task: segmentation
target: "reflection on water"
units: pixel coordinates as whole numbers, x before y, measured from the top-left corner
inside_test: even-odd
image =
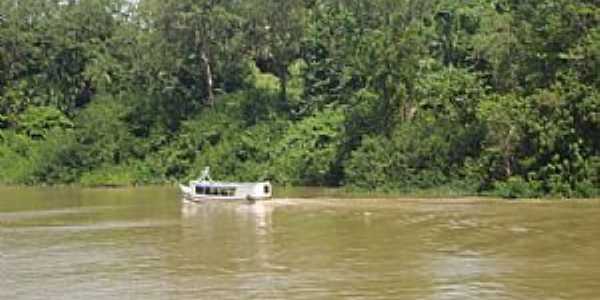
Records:
[[[597,280],[600,276],[600,218],[600,202],[534,202],[524,203],[472,200],[433,200],[349,199],[343,200],[311,198],[279,199],[251,204],[244,202],[194,204],[180,201],[175,190],[162,188],[145,188],[132,190],[24,189],[0,189],[0,299],[355,299],[596,299],[600,292]]]
[[[182,216],[185,219],[201,219],[206,221],[210,221],[212,215],[233,214],[239,223],[254,223],[258,233],[264,233],[271,225],[271,216],[274,210],[274,202],[264,202],[264,201],[252,203],[246,202],[222,203],[213,203],[209,202],[201,203],[197,203],[183,200],[181,208]]]
[[[246,202],[220,203],[217,202],[213,203],[197,203],[186,201],[182,201],[181,210],[183,219],[202,218],[210,218],[211,215],[218,214],[236,214],[236,217],[246,220],[251,219],[255,220],[264,226],[274,209],[272,205],[265,204],[265,202],[248,203]]]
[[[490,281],[485,277],[491,274],[501,274],[507,266],[500,264],[497,260],[492,257],[485,257],[477,253],[466,253],[461,255],[442,255],[432,260],[430,266],[434,283],[432,299],[455,299],[459,298],[480,299],[499,299],[503,295],[505,288],[502,283]]]

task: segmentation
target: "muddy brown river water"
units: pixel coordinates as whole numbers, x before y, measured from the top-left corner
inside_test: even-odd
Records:
[[[182,203],[175,188],[154,188],[95,190],[70,188],[52,189],[0,188],[0,299],[393,299],[600,299],[600,200],[554,201],[514,201],[463,199],[439,200],[417,199],[379,199],[277,198],[269,202],[197,204]]]

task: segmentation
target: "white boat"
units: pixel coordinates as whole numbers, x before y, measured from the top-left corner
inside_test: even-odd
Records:
[[[254,182],[246,183],[213,181],[210,176],[210,169],[207,167],[198,179],[190,181],[188,185],[179,184],[179,186],[185,200],[196,202],[213,201],[222,201],[245,200],[252,201],[270,199],[272,196],[272,185],[268,182]]]

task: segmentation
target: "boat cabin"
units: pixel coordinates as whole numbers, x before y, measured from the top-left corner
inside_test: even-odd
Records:
[[[235,187],[218,186],[200,185],[196,185],[195,188],[195,192],[197,195],[218,196],[234,196],[236,191]]]
[[[218,182],[197,181],[191,181],[188,196],[195,198],[210,199],[266,199],[272,197],[272,190],[270,182],[248,183]],[[187,189],[183,187],[182,190]]]
[[[180,184],[180,188],[184,195],[184,197],[193,200],[206,200],[210,199],[219,200],[240,200],[244,199],[249,200],[257,200],[268,199],[272,197],[272,188],[270,182],[247,182],[243,183],[237,182],[232,182],[214,181],[210,178],[209,169],[206,168],[199,179],[190,181],[188,186]]]

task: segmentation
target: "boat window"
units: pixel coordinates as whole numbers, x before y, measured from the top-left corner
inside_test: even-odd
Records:
[[[210,195],[217,196],[234,196],[236,191],[236,187],[225,187],[203,186],[196,186],[195,188],[196,194]]]
[[[269,185],[264,185],[264,194],[269,194],[270,190],[270,189]]]
[[[223,187],[222,195],[225,196],[233,196],[234,192],[234,188],[229,187],[225,187],[224,189]]]

